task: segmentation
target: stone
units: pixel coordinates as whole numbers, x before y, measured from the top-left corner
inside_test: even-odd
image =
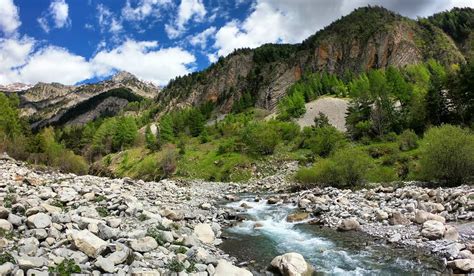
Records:
[[[0,219],[0,229],[4,230],[5,231],[9,232],[13,230],[13,226],[9,221],[4,219]]]
[[[439,239],[443,237],[445,232],[445,228],[444,224],[438,221],[433,220],[429,220],[424,223],[423,224],[421,232],[421,235],[429,239]]]
[[[350,218],[342,220],[338,227],[338,230],[344,231],[359,230],[361,228],[359,223],[356,219]]]
[[[87,230],[78,231],[74,230],[71,235],[74,244],[79,250],[85,254],[90,257],[96,257],[102,253],[106,248],[107,244],[106,242]]]
[[[156,271],[135,271],[130,274],[133,276],[160,276],[160,272]]]
[[[388,213],[382,210],[378,209],[376,209],[375,214],[378,221],[382,221],[388,219],[389,216]]]
[[[52,222],[50,216],[44,213],[37,213],[27,218],[27,223],[28,227],[33,228],[45,228],[50,226]]]
[[[298,203],[298,206],[303,209],[306,209],[311,203],[312,202],[308,199],[302,198],[304,199],[300,199]]]
[[[281,200],[277,197],[272,197],[274,196],[270,197],[267,199],[267,203],[270,204],[276,204]]]
[[[102,257],[103,256],[98,256],[98,257],[95,263],[95,266],[101,269],[106,272],[113,273],[115,270],[115,265],[107,259]]]
[[[309,218],[309,214],[305,212],[295,212],[297,213],[290,214],[288,215],[286,220],[289,222],[297,222],[302,221]]]
[[[458,259],[450,262],[448,262],[448,266],[455,270],[456,273],[458,271],[463,272],[470,272],[474,271],[474,260],[470,259]]]
[[[19,267],[23,269],[36,268],[37,268],[49,265],[48,264],[48,260],[42,257],[36,257],[22,256],[17,258],[17,262]]]
[[[204,203],[200,205],[201,209],[206,210],[212,209],[210,208],[212,207],[210,203]]]
[[[106,259],[108,261],[114,264],[115,265],[121,264],[125,262],[132,252],[129,248],[123,245],[119,244],[118,244],[115,252],[109,255]]]
[[[210,244],[214,242],[215,238],[215,235],[210,225],[209,224],[201,223],[194,226],[194,233],[199,240],[204,243]]]
[[[305,260],[301,254],[296,253],[288,253],[275,257],[271,262],[271,266],[278,269],[280,273],[284,276],[291,276],[308,275],[308,276],[312,274],[313,269]]]
[[[107,224],[111,227],[113,228],[117,228],[121,225],[122,221],[120,218],[111,218],[107,220]]]
[[[2,206],[0,206],[0,219],[7,219],[10,213],[9,210]]]
[[[219,260],[215,269],[215,276],[252,276],[253,274],[247,270],[233,265],[229,262],[225,260]]]
[[[440,222],[445,223],[445,218],[439,215],[434,214],[427,212],[423,210],[416,210],[415,215],[414,221],[417,223],[422,224],[428,220],[435,220]]]
[[[61,213],[62,211],[63,210],[59,207],[54,206],[44,203],[40,205],[44,208],[44,209],[47,212],[52,214],[53,213]]]
[[[457,230],[454,226],[448,225],[446,225],[446,229],[444,235],[444,239],[446,240],[455,241],[459,240],[459,234]]]
[[[48,271],[47,270],[43,271],[38,270],[34,269],[28,269],[26,275],[27,276],[48,276],[50,275]]]
[[[130,247],[134,250],[140,252],[148,252],[153,250],[157,248],[158,246],[158,244],[154,238],[147,236],[139,239],[133,240],[130,243]]]
[[[176,211],[167,209],[166,209],[161,212],[161,215],[169,219],[174,221],[178,221],[184,219],[184,214],[181,212]]]
[[[390,237],[388,241],[391,243],[396,243],[400,241],[402,237],[400,233],[396,233],[394,234]]]
[[[74,201],[77,195],[77,192],[72,188],[67,187],[65,188],[64,188],[58,192],[59,200],[66,203],[72,201]]]
[[[106,240],[113,239],[117,238],[119,234],[119,230],[117,229],[115,229],[105,225],[104,223],[99,223],[98,226],[98,236],[102,239]]]
[[[390,218],[389,223],[392,225],[406,225],[410,224],[410,220],[405,217],[404,215],[399,212],[395,211],[397,212],[393,212],[391,217]]]
[[[13,225],[15,226],[19,226],[23,224],[23,218],[17,215],[13,214],[10,213],[8,217],[8,221]]]
[[[39,242],[36,238],[32,237],[28,238],[26,238],[19,241],[20,246],[19,247],[19,252],[25,255],[31,256],[35,256],[39,247]]]
[[[3,263],[5,264],[0,265],[0,275],[10,275],[13,271],[15,267],[14,264],[13,264],[9,262]]]

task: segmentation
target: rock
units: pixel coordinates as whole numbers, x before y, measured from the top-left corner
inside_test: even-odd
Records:
[[[98,236],[102,239],[106,240],[118,238],[117,237],[119,233],[119,230],[107,226],[103,223],[99,223],[98,226]]]
[[[0,219],[0,229],[4,230],[5,231],[9,232],[13,230],[13,226],[9,221],[4,219]]]
[[[194,233],[199,240],[204,243],[210,244],[214,242],[215,238],[215,235],[210,225],[209,224],[201,223],[194,226]]]
[[[307,275],[311,275],[313,270],[311,266],[306,262],[302,255],[295,253],[288,253],[275,257],[271,262],[271,266],[278,269],[280,273],[284,276],[292,276]]]
[[[308,199],[302,198],[304,199],[300,199],[298,203],[298,206],[303,209],[306,209],[311,203],[312,202]]]
[[[163,210],[160,214],[167,218],[174,221],[178,221],[184,219],[184,214],[181,212],[176,211],[167,209]]]
[[[15,226],[19,226],[23,224],[23,218],[17,215],[13,214],[10,213],[8,217],[8,221],[13,225]]]
[[[9,215],[10,211],[9,213],[9,210],[2,206],[0,206],[0,219],[7,219]]]
[[[388,219],[389,216],[387,212],[383,211],[384,210],[377,209],[375,212],[376,217],[378,221],[382,221]]]
[[[459,234],[457,230],[454,226],[448,225],[446,225],[446,229],[444,235],[444,239],[446,240],[455,241],[459,240]]]
[[[238,201],[240,198],[234,195],[227,194],[229,195],[225,195],[224,197],[226,200],[233,201]]]
[[[81,251],[90,257],[96,257],[102,253],[106,249],[107,243],[86,229],[81,231],[72,231],[71,235],[73,240],[74,245]]]
[[[117,250],[106,258],[106,260],[116,265],[124,263],[130,255],[131,254],[132,254],[131,250],[127,247],[123,245],[119,244],[118,246],[117,244]]]
[[[267,200],[267,203],[270,204],[275,204],[279,202],[280,200],[279,198],[275,197],[271,196],[273,197],[269,197]]]
[[[67,187],[65,188],[64,188],[58,192],[59,200],[66,203],[72,201],[76,198],[77,194],[77,193],[73,188],[69,188]]]
[[[427,212],[423,210],[416,210],[415,215],[414,221],[420,224],[422,224],[428,220],[435,220],[440,222],[445,223],[445,218],[439,215],[434,214]]]
[[[421,232],[421,235],[429,239],[438,239],[443,237],[445,232],[445,229],[444,224],[438,221],[433,220],[429,220],[424,223],[423,224]]]
[[[457,271],[466,272],[470,272],[474,271],[474,260],[470,259],[458,259],[450,262],[448,262],[448,266],[455,270],[455,272]]]
[[[51,223],[51,218],[49,215],[42,213],[37,213],[37,214],[30,216],[27,219],[27,223],[28,227],[33,228],[45,228],[50,226],[52,222]]]
[[[45,203],[41,205],[44,209],[45,210],[49,213],[61,213],[62,211],[62,209],[58,207],[47,204],[45,204]]]
[[[338,227],[338,230],[345,231],[356,230],[360,230],[360,228],[361,228],[359,223],[356,219],[350,218],[348,219],[346,219],[342,220]]]
[[[219,260],[215,269],[215,276],[252,276],[253,274],[247,270],[242,268],[237,267],[233,265],[229,262],[225,260]]]
[[[113,273],[115,270],[115,266],[113,262],[111,262],[107,259],[102,257],[103,256],[98,256],[98,257],[95,263],[95,266],[101,269],[106,272]]]
[[[48,271],[43,271],[32,269],[28,269],[26,275],[27,276],[48,276],[50,275]]]
[[[0,275],[10,275],[13,271],[15,267],[13,266],[15,265],[9,262],[3,263],[5,264],[0,265]]]
[[[406,225],[410,224],[410,220],[405,217],[404,215],[399,212],[393,212],[391,217],[390,218],[389,223],[392,225]]]
[[[33,268],[37,268],[42,267],[48,265],[48,260],[42,257],[34,257],[22,256],[17,258],[17,262],[20,268],[25,269]]]
[[[39,242],[36,238],[30,237],[31,238],[27,238],[20,240],[19,244],[20,244],[19,248],[19,252],[25,255],[31,256],[35,256],[37,252],[39,246]]]
[[[200,205],[201,209],[206,210],[212,209],[210,208],[212,207],[210,203],[204,203]]]
[[[388,241],[391,243],[396,243],[400,241],[402,237],[400,233],[396,233],[394,234],[390,237]]]
[[[130,274],[133,276],[160,276],[160,272],[156,271],[135,271]]]
[[[139,239],[133,240],[130,243],[130,247],[134,250],[140,252],[148,252],[153,250],[157,248],[158,246],[158,244],[154,238],[147,236]]]
[[[122,221],[120,218],[111,218],[107,220],[107,224],[111,227],[113,228],[117,228],[121,225]]]
[[[298,212],[291,214],[287,216],[287,221],[290,222],[297,222],[302,221],[309,218],[309,214],[305,212]]]

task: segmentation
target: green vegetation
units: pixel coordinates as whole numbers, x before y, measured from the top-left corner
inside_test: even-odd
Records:
[[[14,257],[9,253],[7,252],[3,252],[5,253],[0,254],[0,265],[4,265],[2,264],[9,262],[13,264],[16,264]]]
[[[48,271],[52,273],[55,275],[64,276],[68,276],[77,273],[81,273],[81,269],[79,265],[77,265],[73,259],[64,259],[62,262],[55,267],[50,267]]]
[[[168,262],[167,268],[171,271],[176,272],[180,272],[184,270],[185,270],[185,268],[184,264],[177,259],[178,258],[173,258],[169,264]]]

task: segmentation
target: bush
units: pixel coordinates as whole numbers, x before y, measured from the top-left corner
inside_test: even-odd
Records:
[[[246,145],[247,152],[253,155],[268,155],[273,154],[275,148],[280,140],[280,136],[275,130],[269,123],[261,122],[255,122],[249,124],[241,131],[240,136],[242,143]]]
[[[344,145],[346,141],[344,134],[339,131],[334,127],[329,125],[329,126],[320,127],[316,128],[305,128],[303,132],[304,140],[302,146],[304,148],[310,149],[313,153],[323,157],[329,156],[331,154],[336,150]]]
[[[48,271],[54,274],[52,275],[67,276],[77,273],[81,273],[81,268],[77,265],[73,259],[64,259],[62,262],[55,267],[50,267]]]
[[[366,179],[366,175],[370,164],[370,158],[363,152],[357,149],[351,148],[345,148],[337,151],[333,157],[319,161],[312,169],[303,169],[297,172],[296,179],[303,184],[331,185],[340,188],[352,188],[363,183]]]
[[[445,182],[449,185],[457,185],[461,184],[474,176],[474,136],[469,131],[456,126],[448,125],[431,128],[425,135],[420,151],[420,176],[426,180],[440,180]]]
[[[391,167],[381,166],[377,166],[367,171],[367,181],[375,183],[385,183],[392,182],[398,180],[398,177],[396,171]]]
[[[418,147],[418,137],[414,131],[410,130],[405,130],[399,137],[399,149],[402,151],[407,151],[415,149]]]
[[[161,161],[161,168],[163,173],[163,177],[167,178],[171,176],[175,171],[177,166],[177,155],[175,149],[170,147],[165,149],[163,158]]]

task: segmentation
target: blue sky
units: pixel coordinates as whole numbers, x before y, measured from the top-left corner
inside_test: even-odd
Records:
[[[410,17],[425,16],[457,6],[474,6],[474,1],[470,0],[243,0],[232,1],[219,0],[0,0],[0,85],[15,82],[33,83],[40,82],[60,82],[66,84],[74,84],[107,78],[117,71],[126,70],[145,80],[164,85],[174,77],[205,68],[220,56],[225,56],[237,48],[246,47],[254,48],[264,43],[297,43],[358,6],[381,5]]]

